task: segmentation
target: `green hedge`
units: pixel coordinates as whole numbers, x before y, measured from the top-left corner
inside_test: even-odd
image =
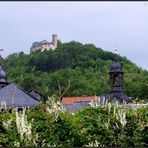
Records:
[[[0,113],[0,145],[8,147],[19,146],[31,146],[42,147],[46,146],[71,147],[92,147],[97,146],[104,147],[148,147],[148,107],[144,107],[137,109],[127,108],[129,109],[119,109],[117,105],[110,104],[106,106],[90,107],[86,107],[74,113],[70,113],[63,111],[59,104],[40,104],[33,108],[26,110],[20,111],[14,110],[10,113],[6,111]],[[20,130],[18,127],[20,123]]]

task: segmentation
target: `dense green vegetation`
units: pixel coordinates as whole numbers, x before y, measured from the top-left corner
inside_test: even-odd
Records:
[[[140,109],[132,108],[127,108],[121,109],[117,106],[109,103],[108,105],[102,106],[90,106],[77,111],[73,114],[64,111],[60,103],[56,103],[52,100],[59,100],[57,96],[61,96],[63,95],[68,96],[95,95],[108,94],[109,90],[109,78],[108,74],[110,65],[114,58],[114,54],[95,47],[93,44],[83,44],[73,41],[68,43],[61,43],[55,51],[33,52],[28,55],[22,52],[9,55],[7,58],[3,59],[2,63],[8,73],[8,81],[16,83],[25,89],[29,91],[33,89],[40,92],[46,96],[56,96],[47,100],[46,104],[42,103],[31,109],[20,111],[20,112],[15,109],[11,110],[11,114],[7,109],[2,110],[0,105],[0,146],[14,147],[25,146],[48,147],[52,146],[67,147],[78,147],[87,146],[92,147],[96,146],[115,147],[147,147],[148,145],[147,141],[148,129],[148,113],[147,111],[148,107],[138,108]],[[120,57],[120,60],[123,65],[125,85],[125,91],[128,96],[143,99],[148,99],[148,71],[141,69],[125,57]],[[65,94],[64,91],[69,88]]]
[[[121,109],[117,106],[112,104],[108,104],[107,106],[101,106],[87,107],[72,114],[65,112],[62,108],[58,103],[54,104],[49,102],[45,104],[40,104],[34,108],[32,108],[26,111],[20,112],[14,109],[11,113],[3,109],[3,113],[0,111],[0,146],[11,147],[29,146],[40,147],[50,147],[54,146],[59,147],[102,147],[148,147],[148,124],[148,107],[143,107],[138,109],[134,108],[125,108]]]
[[[112,62],[114,58],[114,54],[110,52],[105,51],[100,48],[98,48],[91,44],[82,44],[78,42],[73,41],[68,43],[61,43],[58,48],[54,51],[36,52],[31,53],[28,55],[21,52],[12,54],[3,60],[4,65],[8,73],[9,82],[15,82],[22,87],[28,91],[32,89],[40,92],[46,96],[51,96],[53,95],[62,96],[62,94],[68,86],[70,86],[68,90],[64,95],[67,96],[93,95],[108,94],[109,90],[109,76],[108,78],[109,67]],[[137,66],[125,57],[120,57],[120,60],[123,65],[123,69],[125,73],[124,77],[125,83],[125,91],[127,95],[132,97],[144,99],[148,98],[148,71],[142,69]]]

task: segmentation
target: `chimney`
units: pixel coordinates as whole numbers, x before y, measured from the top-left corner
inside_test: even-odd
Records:
[[[52,36],[52,40],[53,46],[57,47],[57,45],[58,39],[57,34],[53,34]]]

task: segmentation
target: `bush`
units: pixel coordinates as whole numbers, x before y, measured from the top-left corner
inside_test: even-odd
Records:
[[[45,103],[47,104],[40,104],[33,108],[27,110],[23,109],[22,111],[14,110],[10,113],[5,111],[0,113],[0,145],[8,147],[18,146],[30,146],[41,147],[45,146],[74,147],[92,147],[96,146],[103,147],[101,146],[110,147],[147,147],[148,145],[147,138],[148,140],[148,117],[148,113],[147,111],[148,107],[142,107],[137,109],[131,108],[121,108],[116,105],[110,104],[103,106],[86,107],[73,113],[65,112],[64,108],[59,103],[49,102]]]

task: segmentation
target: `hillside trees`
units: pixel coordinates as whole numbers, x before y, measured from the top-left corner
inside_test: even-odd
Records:
[[[61,85],[61,90],[64,91],[70,80],[70,86],[68,90],[65,94],[65,96],[70,96],[93,95],[98,95],[105,94],[109,93],[109,79],[108,75],[109,69],[111,63],[114,58],[114,54],[112,53],[96,47],[92,44],[82,44],[78,42],[73,41],[68,43],[61,43],[56,50],[52,51],[47,51],[41,52],[39,51],[30,53],[29,55],[23,53],[23,52],[11,54],[6,58],[4,60],[4,64],[8,73],[8,77],[10,82],[15,82],[28,91],[34,89],[42,93],[46,96],[58,95],[59,93],[58,80]],[[148,72],[137,66],[125,57],[119,57],[121,62],[123,65],[123,69],[125,73],[124,77],[125,83],[125,90],[128,95],[132,97],[144,98],[148,98],[148,86],[147,88],[148,81],[147,76]]]

